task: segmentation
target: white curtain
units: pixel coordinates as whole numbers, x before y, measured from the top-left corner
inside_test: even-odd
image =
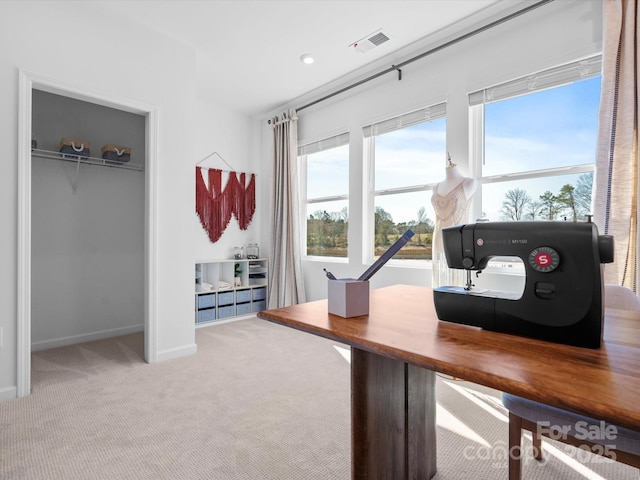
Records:
[[[291,110],[273,119],[274,145],[273,214],[272,218],[273,238],[271,255],[272,261],[270,280],[269,308],[277,308],[306,302],[302,272],[299,205],[297,157],[297,119],[295,110]]]
[[[605,266],[605,283],[623,285],[637,291],[637,222],[638,177],[638,89],[640,85],[637,71],[639,58],[637,41],[638,35],[638,0],[604,0],[603,57],[603,71],[594,196],[594,219],[601,234],[613,235],[615,244],[615,262]]]

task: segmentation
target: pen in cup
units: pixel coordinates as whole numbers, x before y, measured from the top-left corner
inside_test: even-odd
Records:
[[[326,268],[323,268],[323,270],[328,278],[332,280],[336,280],[336,278],[329,270],[328,272]]]

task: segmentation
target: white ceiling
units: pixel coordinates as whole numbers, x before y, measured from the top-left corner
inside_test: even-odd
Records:
[[[121,16],[167,35],[196,48],[199,95],[208,95],[214,101],[251,116],[263,116],[290,101],[330,86],[348,81],[374,69],[383,70],[422,46],[434,45],[443,38],[451,37],[534,2],[530,0],[368,0],[198,0],[130,0],[126,1],[97,0],[86,4],[111,10]],[[349,45],[381,28],[390,40],[365,53],[358,53]],[[316,61],[311,65],[304,65],[299,58],[306,53],[312,54]]]

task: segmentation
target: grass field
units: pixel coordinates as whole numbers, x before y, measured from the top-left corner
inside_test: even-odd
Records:
[[[393,258],[398,259],[430,260],[432,257],[432,250],[431,245],[427,246],[407,245],[398,252]],[[340,257],[347,257],[348,253],[347,248],[341,247],[339,248],[309,248],[306,255],[313,256]],[[376,247],[375,252],[375,257],[378,258],[387,250],[387,247]]]

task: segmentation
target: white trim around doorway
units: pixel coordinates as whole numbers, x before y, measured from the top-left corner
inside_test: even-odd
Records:
[[[36,89],[141,115],[146,116],[145,203],[145,316],[144,322],[145,338],[145,362],[155,363],[158,357],[157,334],[156,329],[157,311],[156,307],[157,295],[156,275],[157,267],[157,174],[158,112],[156,107],[88,92],[81,91],[57,81],[20,70],[19,75],[18,120],[18,197],[17,294],[17,351],[16,394],[19,398],[30,394],[31,372],[31,195],[31,151],[30,147],[32,116],[32,90]]]

